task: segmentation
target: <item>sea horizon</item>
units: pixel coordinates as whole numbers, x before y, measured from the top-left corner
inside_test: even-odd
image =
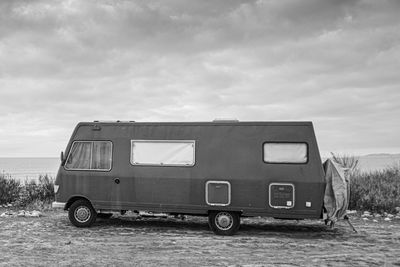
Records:
[[[48,175],[55,178],[57,172],[60,165],[60,159],[57,157],[0,157],[0,174],[6,177],[10,177],[21,181],[26,180],[37,180],[40,175]]]

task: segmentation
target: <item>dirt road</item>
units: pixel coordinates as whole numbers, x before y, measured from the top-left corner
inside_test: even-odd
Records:
[[[345,222],[339,222],[334,230],[327,229],[321,221],[282,221],[262,218],[242,219],[242,225],[238,235],[227,237],[216,236],[208,228],[206,218],[189,217],[184,221],[173,218],[150,218],[140,219],[130,215],[108,220],[99,220],[93,227],[82,229],[72,226],[64,212],[47,212],[40,218],[0,218],[0,266],[21,265],[58,265],[87,266],[99,265],[116,266],[267,266],[275,265],[290,266],[400,266],[400,220],[372,222],[366,222],[357,216],[351,219],[359,233],[354,233]]]

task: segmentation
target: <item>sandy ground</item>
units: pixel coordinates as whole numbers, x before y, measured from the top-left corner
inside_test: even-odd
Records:
[[[320,221],[284,221],[261,218],[242,219],[242,225],[237,235],[224,237],[214,235],[208,228],[206,218],[190,217],[183,221],[173,218],[136,218],[131,214],[107,220],[98,220],[92,228],[77,228],[71,225],[65,212],[46,212],[42,218],[0,218],[0,266],[64,265],[81,266],[105,265],[110,266],[259,266],[279,265],[284,266],[400,266],[400,219],[389,222],[381,220],[379,222],[365,221],[358,217],[352,217],[352,221],[359,233],[354,233],[345,222],[338,222],[333,230],[328,228]]]

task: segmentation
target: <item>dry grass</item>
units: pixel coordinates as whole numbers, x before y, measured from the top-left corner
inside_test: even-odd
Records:
[[[343,154],[344,155],[336,154],[335,154],[331,152],[332,157],[333,161],[334,161],[343,167],[348,169],[351,171],[356,171],[358,166],[359,160],[355,156]]]
[[[379,171],[367,172],[362,172],[358,170],[358,161],[357,157],[349,155],[337,155],[331,153],[334,161],[344,167],[349,169],[350,186],[351,190],[349,208],[354,210],[367,211],[382,213],[386,212],[391,213],[395,212],[396,207],[400,207],[400,166],[398,165]]]
[[[20,190],[21,186],[20,182],[6,175],[2,174],[0,174],[0,204],[3,204],[15,202],[19,197]]]
[[[350,176],[351,186],[351,190],[350,209],[361,210],[361,211],[366,210],[374,212],[382,213],[386,212],[390,213],[394,213],[396,207],[400,207],[400,167],[393,167],[380,171],[371,172],[367,173],[355,172]]]
[[[50,203],[54,200],[54,179],[48,175],[40,175],[37,181],[33,179],[27,180],[23,183],[19,182],[18,180],[14,179],[10,176],[0,175],[0,204],[6,204],[10,203],[14,206],[21,207],[25,207],[33,205],[33,207],[42,208]]]

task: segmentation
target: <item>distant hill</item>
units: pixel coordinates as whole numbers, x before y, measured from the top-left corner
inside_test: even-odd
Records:
[[[359,156],[355,156],[359,159],[358,169],[364,172],[374,171],[381,170],[391,167],[396,166],[400,167],[400,154],[378,153],[374,153],[376,154],[371,154]],[[322,160],[323,162],[328,158],[324,157],[323,156]]]
[[[400,157],[400,154],[396,154],[382,153],[377,153],[373,154],[369,154],[362,156],[359,157],[387,157],[391,158],[395,157],[397,157],[395,158]]]
[[[394,154],[380,153],[378,154],[370,154],[363,156],[359,156],[359,169],[362,171],[368,171],[381,170],[389,167],[398,166],[400,167],[400,154]]]

